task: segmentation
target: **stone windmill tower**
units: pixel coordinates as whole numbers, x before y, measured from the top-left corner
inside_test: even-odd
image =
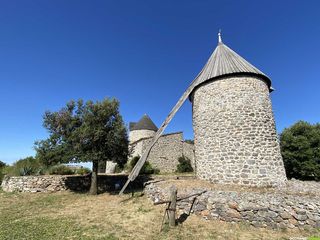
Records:
[[[143,114],[145,115],[137,122],[130,122],[129,127],[130,132],[129,133],[129,142],[132,143],[143,138],[153,137],[156,133],[158,129],[157,127],[151,119],[147,114]]]
[[[254,186],[276,186],[285,183],[286,177],[274,120],[269,93],[272,92],[271,79],[224,44],[219,33],[219,40],[218,45],[195,81],[194,89],[189,97],[192,103],[193,113],[193,124],[195,140],[195,156],[197,163],[197,177],[217,183],[238,184]]]
[[[224,44],[219,33],[218,45],[201,71],[185,91],[155,134],[152,141],[128,177],[128,180],[120,192],[121,195],[130,182],[137,177],[152,148],[155,144],[176,113],[188,97],[192,101],[196,168],[198,178],[217,183],[236,184],[255,186],[281,186],[287,181],[286,177],[278,139],[269,95],[272,90],[270,78],[260,71]]]

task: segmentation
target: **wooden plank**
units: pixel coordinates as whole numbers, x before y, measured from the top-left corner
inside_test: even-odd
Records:
[[[177,198],[176,202],[177,201],[178,202],[183,200],[186,199],[190,198],[190,197],[202,195],[204,193],[208,191],[206,190],[203,191],[198,193],[197,193],[186,196],[181,198]],[[167,200],[163,201],[155,202],[154,205],[158,205],[168,203],[170,203],[170,200],[165,201]]]
[[[173,185],[170,189],[170,203],[168,209],[169,225],[170,227],[174,227],[176,224],[176,217],[175,219],[176,211],[177,193],[177,188],[174,186]]]

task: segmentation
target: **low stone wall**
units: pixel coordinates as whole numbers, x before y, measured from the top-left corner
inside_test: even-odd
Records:
[[[4,191],[9,192],[53,192],[69,190],[79,192],[84,192],[89,190],[91,182],[91,175],[82,176],[78,175],[65,176],[59,175],[41,175],[39,176],[16,176],[12,177],[6,176],[3,180],[1,186]],[[121,186],[127,181],[127,175],[117,175],[98,175],[98,188],[99,192],[113,191],[117,189],[115,188]],[[148,178],[145,176],[140,176],[129,186],[136,188],[143,188],[143,183]]]
[[[290,181],[286,189],[272,189],[265,191],[249,191],[228,191],[196,187],[193,189],[191,184],[185,189],[178,188],[178,198],[201,192],[207,189],[207,191],[196,198],[192,197],[178,202],[177,204],[178,214],[188,214],[190,211],[208,220],[214,219],[229,222],[245,222],[257,227],[269,227],[274,229],[289,228],[320,228],[320,196],[319,191],[320,187],[320,183],[310,182],[310,188],[308,183],[297,181]],[[173,182],[168,185],[159,182],[147,184],[145,191],[146,195],[154,202],[162,201],[170,199],[168,195],[170,186]]]

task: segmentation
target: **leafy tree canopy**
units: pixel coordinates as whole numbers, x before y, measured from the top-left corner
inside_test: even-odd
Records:
[[[44,127],[48,130],[50,135],[48,139],[36,142],[37,156],[48,165],[59,163],[72,162],[86,162],[93,161],[92,178],[92,182],[90,191],[93,195],[97,193],[97,174],[99,161],[111,160],[116,162],[120,165],[124,165],[127,159],[128,149],[127,131],[119,111],[119,102],[115,99],[109,99],[107,98],[100,102],[87,101],[85,104],[82,100],[68,102],[64,108],[56,112],[47,111],[44,116]]]
[[[280,142],[281,150],[287,175],[290,178],[295,178],[305,180],[320,180],[320,123],[313,125],[303,121],[299,121],[292,126],[288,128],[284,129],[280,136]]]
[[[73,159],[73,155],[72,153],[65,143],[58,143],[59,139],[55,135],[51,135],[48,139],[37,141],[35,143],[36,157],[41,163],[47,167],[53,166],[58,164],[71,162]]]

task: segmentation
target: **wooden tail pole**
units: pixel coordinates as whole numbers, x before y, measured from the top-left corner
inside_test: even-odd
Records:
[[[170,203],[168,209],[169,225],[170,227],[174,227],[176,224],[176,212],[177,194],[177,188],[174,186],[172,186],[170,190]]]
[[[123,194],[124,191],[130,182],[134,180],[138,175],[148,156],[149,155],[152,148],[156,143],[161,135],[164,131],[177,112],[194,89],[197,83],[198,76],[202,73],[203,69],[198,75],[192,82],[187,89],[180,98],[158,130],[153,138],[151,143],[146,150],[142,155],[129,175],[127,181],[121,190],[119,194],[119,195]]]

